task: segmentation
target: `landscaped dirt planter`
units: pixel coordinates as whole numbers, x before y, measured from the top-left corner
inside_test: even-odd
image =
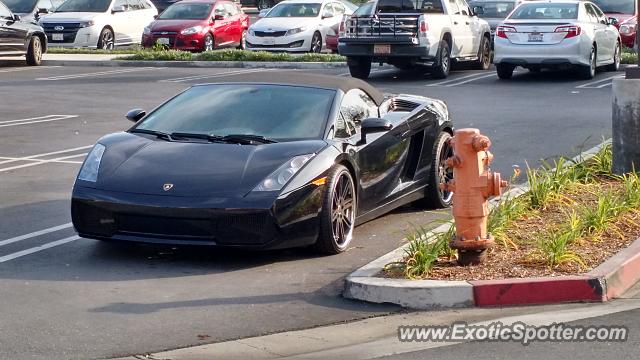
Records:
[[[494,205],[489,221],[489,230],[496,239],[496,245],[490,252],[486,262],[476,267],[461,267],[456,264],[455,253],[447,247],[453,233],[452,224],[446,224],[431,232],[419,231],[410,235],[408,244],[360,269],[347,278],[345,296],[375,302],[391,302],[414,308],[505,305],[581,301],[605,301],[620,294],[640,278],[640,241],[635,241],[640,235],[640,181],[635,173],[617,177],[611,174],[611,146],[607,143],[584,154],[576,161],[557,161],[555,169],[528,171],[528,185],[515,188]]]

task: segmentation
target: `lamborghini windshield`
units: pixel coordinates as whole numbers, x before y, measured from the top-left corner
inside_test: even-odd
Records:
[[[146,117],[134,130],[146,130],[167,134],[203,134],[221,137],[238,134],[259,136],[279,141],[288,140],[315,139],[322,138],[335,94],[334,90],[322,89],[300,86],[257,84],[216,84],[212,85],[195,86],[171,100]]]

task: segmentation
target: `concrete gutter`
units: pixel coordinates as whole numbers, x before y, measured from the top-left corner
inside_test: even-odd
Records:
[[[425,309],[475,306],[496,306],[526,304],[544,304],[570,302],[597,302],[606,301],[618,296],[640,280],[640,238],[629,247],[623,250],[587,274],[572,276],[472,281],[413,280],[385,278],[377,276],[385,265],[402,259],[408,244],[401,247],[375,260],[355,271],[346,278],[343,295],[348,298],[377,303],[391,303],[414,309]],[[608,140],[597,146],[584,152],[573,158],[574,161],[586,161],[594,155],[604,146],[611,142]],[[527,185],[520,185],[503,194],[501,198],[511,198],[520,196],[528,190]],[[431,231],[433,233],[446,232],[451,224],[445,224]],[[493,199],[490,205],[495,206],[501,199]]]

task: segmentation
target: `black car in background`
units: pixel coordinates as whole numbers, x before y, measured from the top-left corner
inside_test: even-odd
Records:
[[[240,0],[241,5],[244,7],[255,7],[261,10],[267,9],[272,7],[282,1],[283,0]]]
[[[22,21],[19,15],[15,15],[0,1],[0,56],[17,56],[26,55],[26,60],[29,65],[41,65],[42,54],[46,52],[47,46],[46,36],[42,27],[30,22]]]
[[[102,137],[86,158],[73,189],[71,213],[74,227],[81,237],[103,240],[144,242],[177,245],[206,245],[269,249],[313,245],[320,253],[335,254],[348,249],[355,226],[410,202],[438,208],[450,206],[452,195],[438,186],[453,177],[444,160],[453,154],[449,142],[453,130],[446,105],[441,101],[418,96],[398,95],[387,97],[362,80],[298,73],[244,74],[238,82],[194,85],[148,114],[138,108],[126,116],[137,123],[129,130]]]

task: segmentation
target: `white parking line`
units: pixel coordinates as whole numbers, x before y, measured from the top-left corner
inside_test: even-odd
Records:
[[[593,88],[598,89],[613,85],[612,84],[612,80],[618,78],[622,78],[625,76],[623,75],[616,75],[605,78],[595,81],[594,81],[577,86],[574,88]],[[600,84],[604,82],[606,83],[602,84]]]
[[[395,69],[381,69],[377,70],[375,69],[370,71],[371,74],[381,73],[390,72],[396,72],[399,70]],[[345,72],[347,73],[342,73],[335,76],[347,77],[345,76],[350,76],[350,72]]]
[[[0,156],[0,160],[11,160],[17,162],[46,162],[53,163],[74,164],[82,164],[83,162],[84,161],[80,161],[58,160],[54,161],[52,160],[30,159],[19,158],[13,157],[4,157]],[[79,154],[78,156],[82,155],[86,155],[84,154]]]
[[[24,157],[18,157],[8,160],[0,161],[0,165],[10,163],[12,163],[25,160],[34,159],[40,158],[48,156],[62,154],[75,151],[84,150],[93,147],[93,145],[85,146],[74,148],[62,150],[46,153],[32,155]],[[84,154],[74,155],[77,156],[86,155]],[[66,160],[64,159],[57,159],[60,160]],[[52,159],[51,161],[56,159]]]
[[[22,235],[18,236],[8,239],[0,241],[0,247],[20,241],[40,236],[46,234],[51,233],[72,227],[72,223],[67,223],[61,225],[52,227]]]
[[[134,72],[155,70],[160,69],[164,69],[159,67],[144,67],[140,68],[135,68],[106,71],[90,73],[74,74],[56,76],[40,78],[36,78],[36,80],[47,81],[65,80],[83,78],[97,77],[109,75],[124,74]]]
[[[252,73],[263,72],[277,70],[275,69],[254,69],[252,70],[237,70],[221,73],[202,75],[198,75],[176,78],[169,79],[163,80],[159,80],[159,82],[168,82],[177,83],[190,81],[229,76],[245,74]]]
[[[65,244],[79,239],[81,238],[77,235],[55,241],[47,243],[43,245],[27,249],[20,251],[7,255],[0,257],[0,263],[2,263],[31,254],[45,250],[51,248]]]
[[[48,122],[64,120],[70,119],[79,117],[77,115],[48,115],[44,116],[32,118],[13,120],[0,121],[0,127],[5,127],[23,125],[31,124]]]
[[[58,163],[64,160],[84,156],[85,156],[89,153],[84,153],[62,157],[52,159],[48,160],[38,160],[38,162],[20,165],[4,168],[0,168],[0,173],[13,170],[30,167],[52,163]],[[15,161],[19,161],[24,159],[16,158]],[[12,161],[11,159],[7,161]]]
[[[478,76],[485,74],[486,73],[481,72],[480,73],[476,73],[469,75],[464,76],[453,79],[448,80],[436,83],[424,85],[428,87],[439,86],[444,86],[451,83],[455,83],[461,80],[462,80]]]
[[[497,77],[497,73],[493,73],[491,74],[480,76],[475,77],[471,79],[459,82],[456,82],[445,85],[443,86],[450,87],[466,84],[477,80],[478,80],[491,77]]]
[[[51,68],[56,68],[61,66],[40,66],[38,67],[18,67],[12,68],[0,69],[0,73],[5,73],[18,72],[32,70],[37,70]]]

